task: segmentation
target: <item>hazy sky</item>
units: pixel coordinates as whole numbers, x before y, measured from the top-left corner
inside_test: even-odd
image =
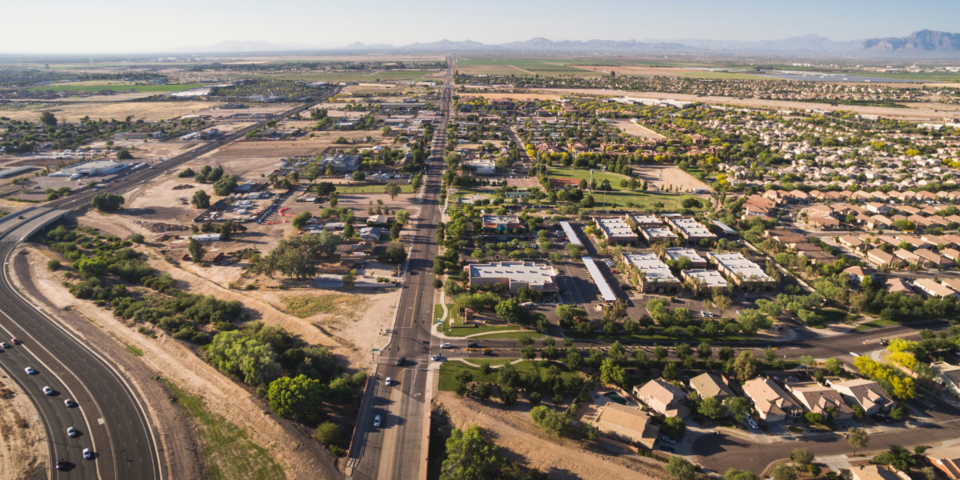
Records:
[[[552,40],[700,38],[730,40],[770,40],[815,33],[837,41],[883,36],[904,36],[921,28],[960,32],[960,2],[953,0],[509,0],[413,0],[401,1],[371,0],[191,0],[144,1],[140,0],[0,0],[0,11],[5,19],[0,30],[0,53],[94,53],[167,51],[183,47],[211,45],[226,40],[252,40],[299,46],[339,46],[354,42],[403,44],[444,39],[502,43],[544,36]]]

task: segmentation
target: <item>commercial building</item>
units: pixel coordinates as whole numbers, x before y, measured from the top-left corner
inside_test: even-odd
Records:
[[[707,256],[710,262],[715,263],[718,267],[718,271],[727,276],[728,279],[741,288],[746,289],[764,289],[768,290],[776,287],[776,281],[765,273],[757,264],[749,260],[739,253],[730,253],[708,252]]]
[[[689,278],[699,283],[700,282],[710,291],[727,287],[728,283],[722,274],[715,270],[697,269],[692,269],[690,270],[681,271],[681,275],[685,280]]]
[[[682,217],[666,217],[666,222],[675,229],[678,234],[689,242],[698,242],[703,239],[710,239],[712,240],[718,238],[709,229],[692,218]]]
[[[681,283],[672,273],[667,265],[658,259],[655,253],[621,253],[624,271],[640,286],[640,291],[663,293],[675,292],[679,290]]]
[[[97,176],[104,176],[111,175],[129,167],[131,164],[105,160],[98,160],[96,161],[90,161],[66,167],[57,172],[49,175],[52,177],[71,177],[88,176],[92,177]]]
[[[743,387],[744,394],[752,401],[760,417],[769,422],[781,422],[789,416],[798,417],[803,413],[803,409],[784,391],[772,380],[768,378],[756,378],[746,382]]]
[[[517,262],[503,261],[484,264],[474,264],[465,266],[464,269],[468,274],[470,286],[498,283],[503,284],[512,293],[516,293],[520,288],[527,287],[545,293],[558,293],[557,279],[557,273],[553,265],[530,262]]]
[[[463,163],[463,166],[469,167],[473,168],[476,174],[481,175],[494,175],[496,169],[495,162],[491,160],[471,160]]]
[[[596,428],[604,435],[629,444],[640,444],[648,448],[652,449],[659,432],[659,426],[652,423],[651,416],[642,410],[613,402],[609,402],[600,408],[593,422]]]
[[[645,214],[627,214],[624,220],[630,219],[634,221],[638,227],[657,227],[663,224],[661,220],[657,216],[653,215]]]
[[[594,218],[596,225],[604,235],[608,243],[636,243],[639,239],[638,235],[634,232],[626,222],[620,218]]]
[[[677,235],[667,228],[657,227],[640,227],[640,233],[648,243],[654,243],[664,241],[671,241],[677,238]]]
[[[681,416],[685,416],[688,411],[684,405],[684,401],[686,396],[683,391],[661,379],[653,379],[642,386],[635,386],[632,393],[636,397],[650,408],[658,413],[667,417]]]
[[[893,400],[876,381],[864,379],[851,379],[844,381],[836,381],[828,380],[827,384],[839,393],[846,403],[853,405],[859,405],[864,411],[866,415],[871,416],[882,411],[888,410],[893,404]]]
[[[704,268],[708,265],[706,259],[700,257],[696,250],[689,248],[667,248],[664,252],[664,260],[678,261],[682,257],[686,257],[691,261],[694,268]]]
[[[481,215],[481,222],[483,230],[489,232],[493,231],[500,232],[504,232],[510,230],[525,230],[525,226],[521,221],[519,217],[515,215]]]

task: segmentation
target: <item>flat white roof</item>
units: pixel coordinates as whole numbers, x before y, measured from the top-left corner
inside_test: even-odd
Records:
[[[693,262],[707,262],[704,258],[700,257],[697,251],[691,248],[667,248],[664,253],[671,260],[675,261],[682,257],[686,257]]]
[[[650,240],[665,239],[672,239],[677,238],[677,235],[667,228],[651,227],[648,228],[642,227],[640,229],[644,236]]]
[[[532,262],[509,262],[505,261],[485,264],[473,264],[469,266],[469,274],[471,278],[508,278],[513,282],[517,282],[540,286],[550,283],[554,283],[557,273],[553,266],[546,264],[540,264]]]
[[[685,277],[690,277],[704,281],[708,288],[726,287],[728,284],[722,274],[715,270],[697,269],[686,270],[680,273]]]
[[[774,282],[773,278],[769,277],[760,266],[749,260],[739,253],[728,253],[708,252],[707,256],[711,258],[724,268],[731,272],[735,275],[740,274],[744,280],[748,280],[752,277],[756,277],[757,280],[765,282]]]
[[[622,253],[623,259],[645,274],[646,281],[655,281],[661,283],[680,283],[678,279],[674,277],[668,266],[657,258],[656,254],[652,253]]]
[[[641,225],[646,224],[660,224],[663,222],[654,215],[634,214],[628,216],[633,219],[636,223]]]
[[[561,221],[560,224],[567,237],[568,241],[572,244],[577,245],[582,245],[576,233],[571,226],[568,221]]]
[[[604,301],[611,302],[618,300],[616,296],[592,258],[590,257],[582,257],[582,260],[600,291]]]
[[[671,220],[673,225],[684,233],[689,238],[693,237],[702,238],[707,237],[705,238],[715,237],[715,235],[707,228],[692,218],[675,218]]]
[[[515,215],[482,215],[482,223],[506,224],[511,223],[520,223],[519,217]]]
[[[637,238],[637,236],[625,221],[619,218],[596,218],[594,219],[600,228],[608,238]]]

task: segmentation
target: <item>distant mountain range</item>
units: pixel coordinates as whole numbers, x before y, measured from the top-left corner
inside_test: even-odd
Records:
[[[461,41],[444,40],[398,46],[383,44],[368,45],[358,42],[341,47],[323,46],[285,45],[262,41],[228,41],[204,47],[191,47],[178,50],[182,52],[237,53],[275,52],[329,50],[356,52],[455,52],[600,53],[686,52],[691,53],[752,54],[819,56],[888,57],[914,56],[925,57],[960,57],[960,34],[927,30],[922,30],[901,38],[893,37],[862,40],[836,41],[817,35],[808,35],[777,40],[757,41],[706,40],[693,38],[674,40],[651,39],[618,41],[597,39],[585,41],[564,40],[556,41],[540,37],[524,41],[493,45],[469,40]]]

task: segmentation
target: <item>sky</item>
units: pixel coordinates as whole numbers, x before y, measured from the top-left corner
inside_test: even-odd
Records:
[[[262,41],[298,47],[336,47],[356,42],[400,45],[441,40],[469,40],[493,44],[543,37],[553,40],[625,40],[697,38],[723,40],[773,40],[815,33],[837,41],[906,35],[924,29],[960,32],[960,2],[953,0],[478,0],[463,1],[417,0],[398,1],[376,0],[166,0],[162,1],[122,0],[0,0],[0,9],[5,20],[0,32],[0,53],[135,53],[170,52],[180,48],[212,45],[225,41]]]

